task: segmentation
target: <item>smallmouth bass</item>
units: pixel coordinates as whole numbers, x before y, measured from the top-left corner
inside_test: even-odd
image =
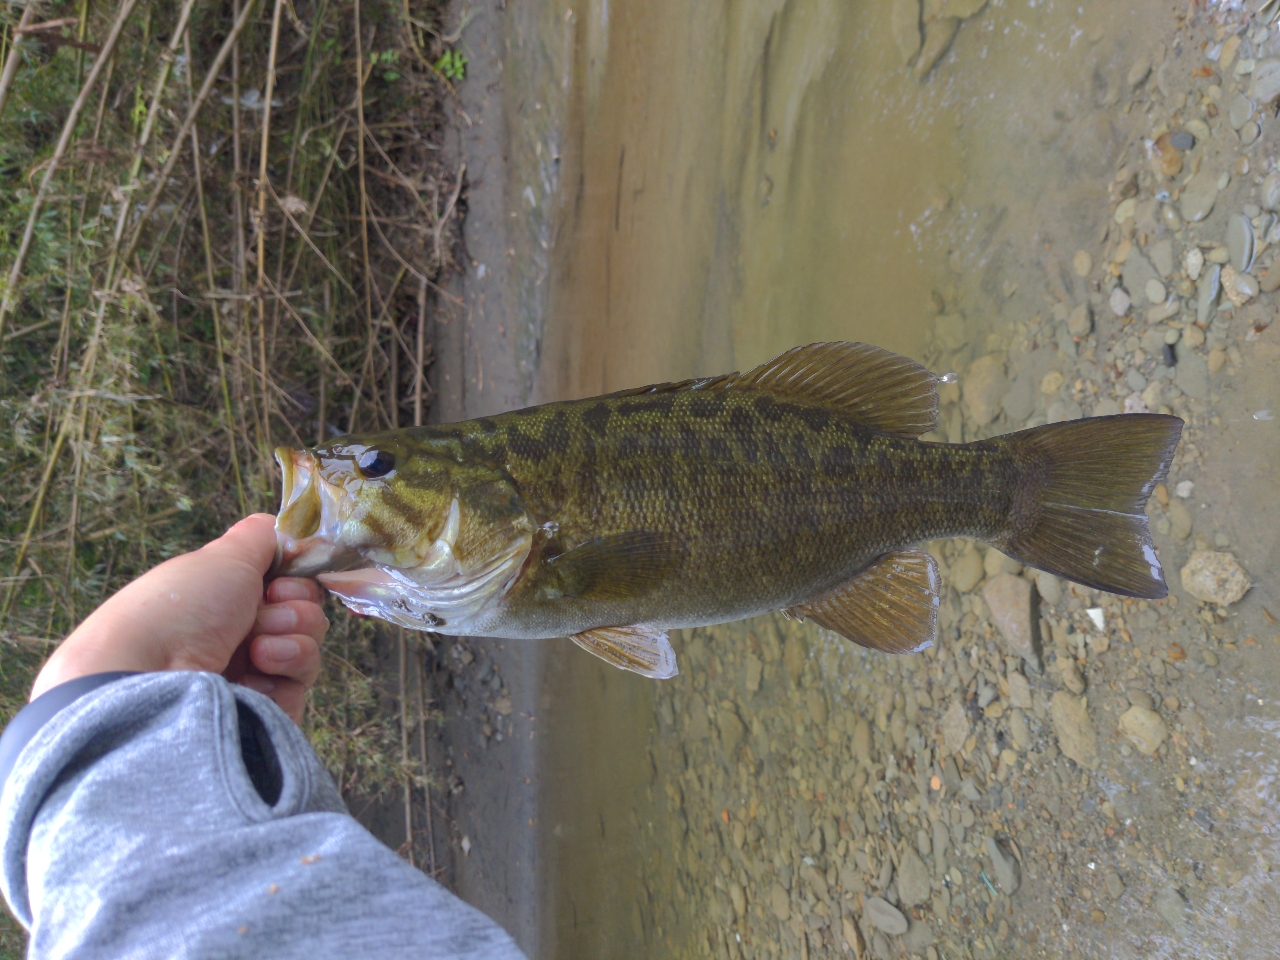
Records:
[[[859,644],[895,654],[920,650],[933,642],[941,587],[936,561],[913,544],[942,537],[974,536],[1022,562],[1091,587],[1133,597],[1160,598],[1168,593],[1143,512],[1148,496],[1166,474],[1183,427],[1176,416],[1134,414],[1061,422],[962,445],[920,441],[938,421],[937,377],[915,362],[864,343],[822,343],[796,348],[747,372],[645,387],[578,401],[558,402],[459,423],[343,437],[311,450],[276,450],[284,476],[276,575],[314,576],[353,610],[414,629],[514,639],[568,638],[616,666],[659,679],[678,672],[666,631],[734,620],[776,610],[807,617]]]

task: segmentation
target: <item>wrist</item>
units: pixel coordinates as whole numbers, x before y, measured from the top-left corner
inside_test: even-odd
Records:
[[[59,646],[42,667],[33,685],[30,698],[34,699],[50,689],[75,678],[100,673],[124,671],[137,672],[152,672],[176,668],[145,638],[123,637],[85,628],[90,625],[86,624],[73,633]]]

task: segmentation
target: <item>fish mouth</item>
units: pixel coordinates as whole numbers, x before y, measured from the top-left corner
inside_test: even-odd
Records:
[[[319,474],[319,460],[309,451],[280,447],[275,450],[275,458],[282,471],[282,501],[275,525],[277,540],[276,555],[267,579],[279,577],[314,577],[323,572],[349,569],[368,563],[351,549],[337,546],[328,526],[324,501],[323,481]]]

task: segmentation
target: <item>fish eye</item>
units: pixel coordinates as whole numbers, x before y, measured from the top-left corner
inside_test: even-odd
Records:
[[[395,459],[392,453],[375,449],[369,449],[360,454],[357,458],[356,463],[362,476],[367,479],[375,479],[385,476],[395,468]]]

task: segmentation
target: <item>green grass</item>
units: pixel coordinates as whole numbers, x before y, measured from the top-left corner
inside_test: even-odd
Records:
[[[199,179],[190,137],[177,134],[233,23],[232,6],[193,4],[190,27],[165,57],[183,8],[172,0],[139,0],[75,124],[70,142],[34,220],[30,217],[44,173],[95,57],[68,45],[27,37],[11,95],[0,119],[0,293],[9,292],[0,365],[0,708],[17,709],[45,652],[106,596],[157,562],[210,540],[247,512],[276,510],[279,480],[270,454],[274,446],[312,444],[323,435],[411,423],[418,356],[415,351],[420,286],[449,269],[458,225],[446,210],[455,185],[440,156],[441,99],[452,95],[434,65],[443,57],[437,0],[363,0],[357,48],[356,8],[333,0],[264,1],[251,15],[193,126],[199,146]],[[307,729],[346,792],[368,796],[422,782],[424,772],[400,753],[399,709],[389,710],[374,648],[393,636],[336,608],[323,674],[307,713]],[[59,35],[102,46],[120,8],[86,5],[42,10],[42,16],[82,18]],[[274,89],[265,149],[268,189],[257,189],[268,79]],[[7,57],[20,7],[0,12]],[[280,9],[276,60],[271,71],[272,17]],[[35,231],[26,258],[18,258],[29,220]],[[0,957],[17,934],[0,928]],[[6,281],[17,262],[18,282],[10,291]],[[358,97],[357,63],[363,68],[363,98]]]

